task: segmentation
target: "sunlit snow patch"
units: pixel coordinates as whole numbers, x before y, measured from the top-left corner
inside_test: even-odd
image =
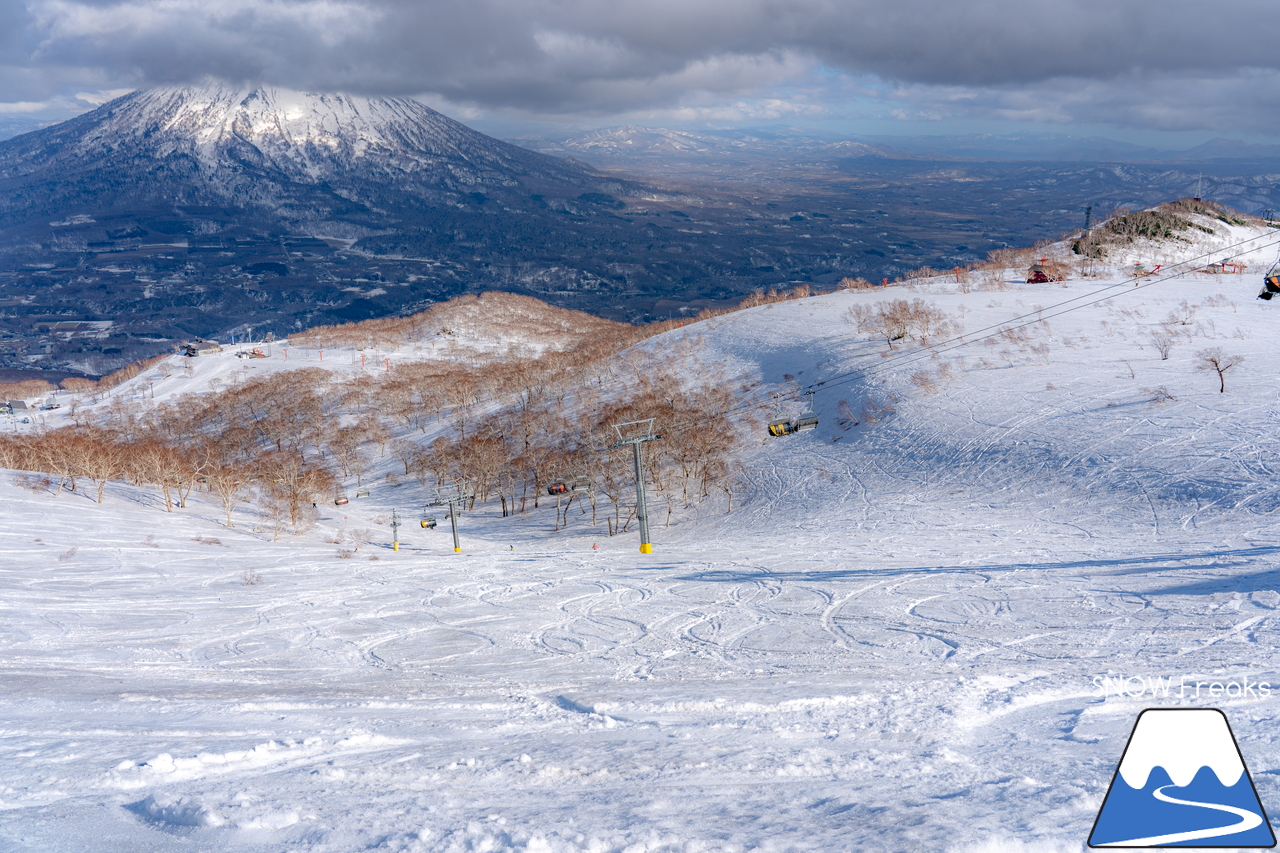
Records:
[[[1090,837],[1090,847],[1274,847],[1276,842],[1224,713],[1215,709],[1147,709],[1140,714]]]

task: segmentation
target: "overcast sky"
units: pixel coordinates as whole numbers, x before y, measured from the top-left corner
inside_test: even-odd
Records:
[[[1157,143],[1224,137],[1280,141],[1280,3],[1271,0],[538,0],[0,0],[0,116],[36,118],[79,112],[131,88],[215,78],[307,90],[414,96],[477,127],[579,128],[632,122],[653,125],[784,123],[838,128],[851,133],[1044,132],[1098,134]]]

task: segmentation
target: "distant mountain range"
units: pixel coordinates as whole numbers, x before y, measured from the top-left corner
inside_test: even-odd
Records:
[[[830,158],[866,156],[904,160],[944,160],[1079,162],[1183,163],[1207,160],[1280,160],[1280,145],[1264,145],[1219,138],[1185,150],[1163,150],[1105,138],[1043,133],[1016,135],[983,134],[948,136],[917,135],[852,137],[800,128],[772,127],[725,129],[678,130],[626,125],[587,131],[561,137],[522,136],[509,140],[523,147],[557,156],[593,156],[619,162],[642,156],[691,158],[776,157]]]
[[[1250,212],[1280,206],[1276,179],[1254,160],[1211,159],[1213,152],[1242,151],[1262,158],[1264,149],[1220,142],[1196,149],[1207,158],[1178,164],[1029,162],[1015,157],[980,159],[1003,151],[1086,150],[1093,141],[1012,137],[848,139],[793,129],[678,131],[628,126],[560,139],[497,141],[413,101],[209,84],[134,92],[66,122],[0,141],[0,366],[100,373],[188,338],[271,331],[281,334],[310,326],[414,312],[461,293],[501,289],[629,322],[685,314],[735,301],[753,289],[836,282],[845,275],[884,279],[926,265],[944,269],[982,258],[994,247],[1028,245],[1081,223],[1085,207],[1146,206],[1196,191]]]
[[[561,156],[597,155],[611,158],[645,156],[656,157],[687,156],[721,157],[726,156],[874,156],[912,159],[912,156],[887,147],[843,139],[833,139],[798,130],[781,129],[748,131],[685,131],[627,125],[618,127],[592,130],[562,138],[524,137],[512,138],[511,142],[539,152]]]
[[[1180,150],[1157,149],[1100,137],[1082,137],[1060,134],[1028,134],[1024,135],[916,136],[870,137],[871,141],[897,152],[916,155],[930,153],[951,157],[982,160],[1032,160],[1052,162],[1117,162],[1173,164],[1215,160],[1247,160],[1280,159],[1280,145],[1263,145],[1222,138],[1216,138],[1192,148]]]

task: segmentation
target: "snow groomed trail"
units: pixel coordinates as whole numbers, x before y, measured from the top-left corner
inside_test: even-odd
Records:
[[[1253,301],[1255,282],[1189,279],[1057,319],[1030,341],[975,347],[932,364],[934,390],[894,372],[817,399],[822,425],[816,432],[762,443],[743,452],[748,478],[733,514],[712,499],[654,529],[655,553],[636,554],[634,536],[612,538],[571,512],[569,530],[552,535],[550,513],[508,520],[487,509],[463,516],[464,554],[453,555],[447,528],[404,532],[399,553],[379,541],[341,559],[328,539],[423,503],[415,486],[383,487],[343,508],[328,507],[316,532],[275,542],[246,523],[228,530],[212,503],[165,515],[155,494],[113,483],[102,506],[82,494],[37,492],[5,484],[0,556],[0,851],[474,851],[1081,851],[1138,711],[1149,706],[1222,707],[1230,717],[1263,804],[1280,811],[1280,657],[1275,650],[1280,566],[1275,450],[1280,359],[1272,349],[1280,308]],[[767,383],[801,382],[881,359],[882,347],[840,319],[852,303],[924,297],[976,327],[1095,284],[1070,282],[1001,292],[849,293],[766,306],[681,329]],[[1198,330],[1162,361],[1142,333],[1185,299],[1198,306]],[[1214,345],[1245,355],[1224,393],[1193,365],[1193,352]],[[891,394],[896,402],[873,423],[838,424],[840,399],[854,410]],[[1164,385],[1175,399],[1153,404],[1149,390]]]

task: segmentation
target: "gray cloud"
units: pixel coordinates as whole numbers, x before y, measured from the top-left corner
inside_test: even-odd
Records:
[[[1014,86],[970,87],[903,84],[875,93],[889,104],[909,104],[917,116],[941,119],[985,119],[1058,125],[1105,123],[1161,131],[1211,130],[1221,135],[1232,133],[1280,135],[1280,88],[1274,85],[1275,70],[1260,68],[1242,68],[1223,73],[1177,71],[1161,74],[1137,71],[1107,79],[1057,78]]]
[[[780,86],[812,82],[817,67],[889,81],[893,98],[951,117],[998,117],[1051,122],[1094,121],[1177,129],[1210,127],[1280,133],[1269,77],[1280,60],[1280,17],[1272,0],[1059,0],[970,0],[960,3],[931,0],[521,0],[215,0],[0,0],[0,101],[36,101],[73,87],[99,89],[194,81],[210,76],[237,82],[265,82],[293,88],[383,94],[433,93],[455,104],[538,113],[605,115],[751,97],[777,98]]]

